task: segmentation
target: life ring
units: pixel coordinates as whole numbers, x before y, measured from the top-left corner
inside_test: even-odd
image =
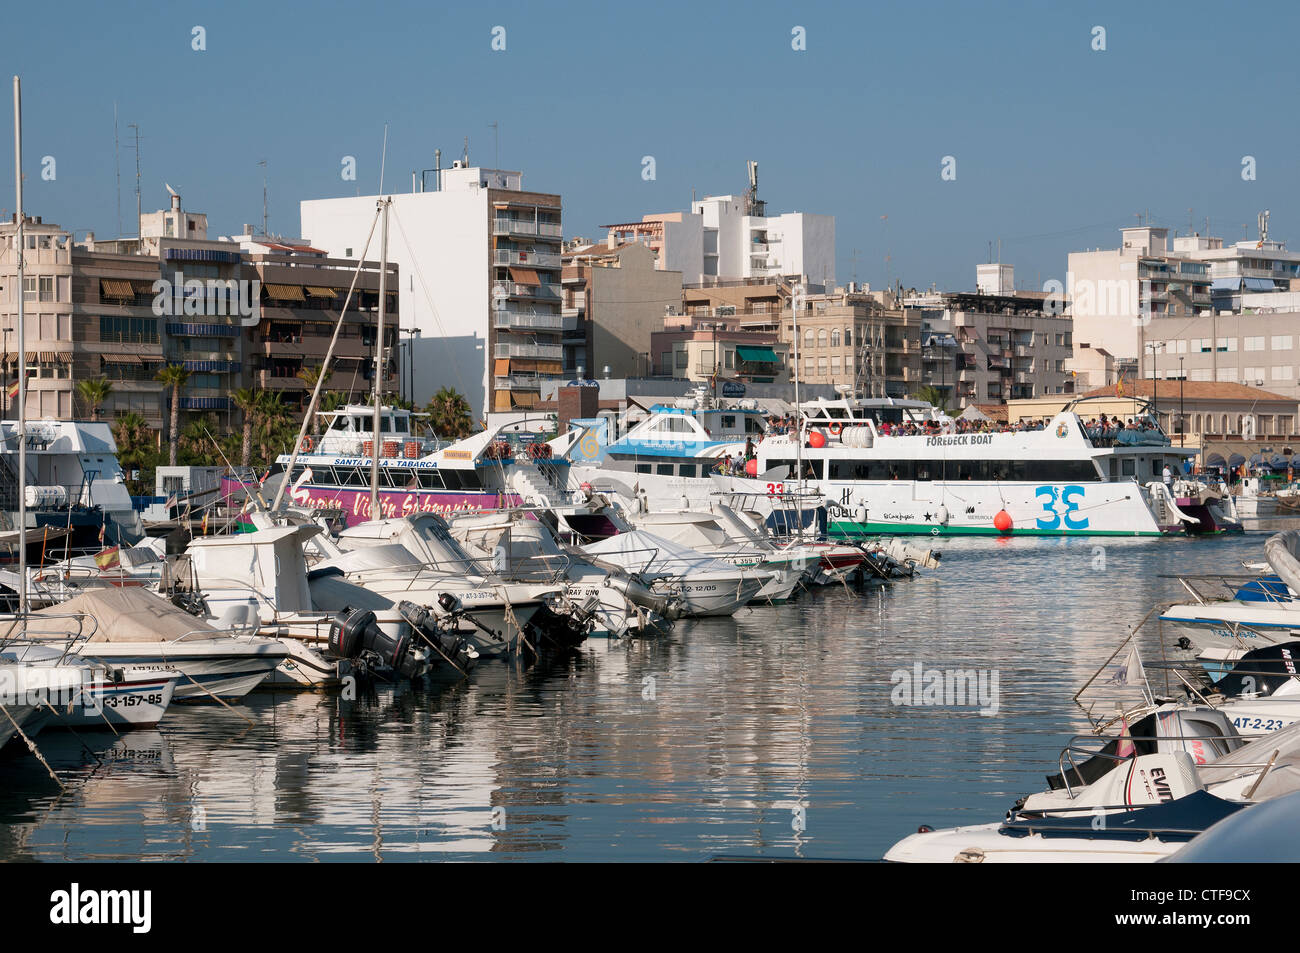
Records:
[[[833,422],[827,427],[832,436],[839,436],[842,431],[842,425],[837,422]]]
[[[309,435],[305,435],[300,442],[300,452],[309,453],[314,449],[314,443],[312,437]]]

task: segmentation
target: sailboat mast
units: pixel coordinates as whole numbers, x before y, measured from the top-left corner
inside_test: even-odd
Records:
[[[370,500],[370,519],[379,519],[381,515],[379,507],[379,461],[381,450],[381,406],[384,357],[384,326],[385,322],[389,208],[391,204],[390,197],[379,200],[382,212],[378,318],[377,325],[375,370],[374,375],[374,395]]]
[[[15,74],[13,85],[15,136],[15,181],[17,225],[16,241],[17,287],[18,389],[18,407],[16,431],[19,444],[18,465],[18,484],[19,612],[25,615],[28,608],[27,576],[26,483],[25,399],[26,395],[24,289],[24,227],[21,122],[21,91],[20,78]]]

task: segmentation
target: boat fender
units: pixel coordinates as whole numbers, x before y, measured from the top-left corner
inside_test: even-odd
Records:
[[[942,525],[946,525],[949,520],[949,512],[947,506],[940,504],[936,513],[936,522]]]
[[[1000,533],[1007,534],[1013,529],[1013,521],[1007,510],[1003,509],[994,516],[994,526]]]
[[[868,511],[867,507],[863,506],[856,510],[857,521],[865,526],[868,520]]]

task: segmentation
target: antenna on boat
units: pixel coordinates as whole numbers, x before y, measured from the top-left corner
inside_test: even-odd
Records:
[[[16,429],[19,445],[18,469],[19,575],[19,613],[25,617],[28,609],[26,506],[26,453],[25,430],[26,368],[24,297],[24,229],[22,151],[21,86],[20,77],[15,74],[13,83],[15,146],[15,179],[17,223],[16,246],[17,278],[16,282],[18,355],[18,409]]]
[[[378,205],[382,213],[380,274],[379,279],[379,301],[376,340],[372,445],[370,492],[370,520],[379,518],[379,503],[378,496],[381,429],[381,409],[384,362],[384,324],[385,320],[389,210],[392,198],[381,198]]]

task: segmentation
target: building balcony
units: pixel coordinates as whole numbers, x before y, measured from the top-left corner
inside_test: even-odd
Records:
[[[552,301],[559,301],[561,297],[561,285],[547,284],[532,285],[528,284],[505,282],[504,287],[507,297]]]
[[[166,334],[170,336],[191,337],[219,337],[238,338],[240,330],[238,326],[227,324],[202,324],[174,323],[168,322],[165,326]]]
[[[496,249],[494,253],[494,264],[500,266],[526,266],[551,269],[561,267],[561,256],[557,254],[547,253],[526,252],[510,249]]]
[[[563,326],[565,314],[506,308],[494,311],[494,326],[499,329],[527,329],[559,331]]]
[[[197,360],[186,360],[182,362],[184,369],[191,372],[206,373],[238,373],[242,370],[240,362],[227,360],[211,360],[199,359]]]
[[[563,348],[559,345],[523,343],[507,343],[497,342],[494,348],[494,357],[499,358],[527,358],[551,360],[563,360]]]
[[[272,370],[262,370],[256,373],[257,385],[264,389],[287,390],[302,390],[307,388],[306,381],[294,375],[285,376]]]
[[[495,217],[493,223],[493,234],[500,236],[520,236],[562,239],[562,226],[557,223],[540,222],[506,217]]]
[[[234,408],[233,400],[228,397],[192,397],[182,396],[178,402],[181,410],[197,411],[229,410]]]
[[[554,378],[535,375],[511,375],[509,376],[498,376],[494,378],[494,386],[496,390],[503,390],[512,391],[516,390],[529,391],[540,391],[541,383],[545,380],[549,380]]]

